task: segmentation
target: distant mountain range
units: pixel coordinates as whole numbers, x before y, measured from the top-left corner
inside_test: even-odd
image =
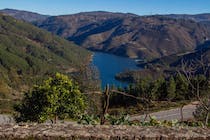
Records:
[[[4,13],[17,19],[22,20],[29,22],[40,21],[44,20],[50,16],[46,15],[42,15],[37,13],[20,10],[10,9],[2,9],[4,10],[0,10],[1,13]]]
[[[206,26],[197,22],[190,20],[181,19],[177,19],[160,16],[149,16],[143,17],[135,15],[130,14],[126,14],[103,12],[90,12],[88,13],[81,13],[73,15],[58,16],[54,17],[50,17],[45,20],[41,22],[37,22],[36,25],[39,27],[47,30],[74,42],[79,45],[91,50],[102,51],[128,57],[145,59],[149,60],[151,59],[178,53],[195,50],[196,46],[201,44],[210,38],[210,30],[208,30]]]
[[[177,14],[163,15],[165,17],[173,18],[177,19],[181,19],[192,20],[198,22],[204,22],[208,21],[209,23],[210,19],[210,13],[206,13],[202,14],[191,15],[187,14]]]
[[[4,15],[0,14],[0,98],[5,98],[9,96],[15,96],[20,97],[20,92],[26,91],[35,84],[50,75],[56,72],[60,72],[68,74],[77,71],[81,67],[89,63],[91,53],[84,49],[70,42],[51,33],[36,27],[30,24],[23,21],[20,21],[9,16]]]
[[[133,58],[139,58],[148,60],[152,60],[152,59],[179,53],[183,53],[194,50],[199,45],[210,39],[210,14],[186,15],[162,15],[144,16],[140,16],[133,14],[115,13],[99,11],[97,12],[87,12],[70,15],[54,16],[49,17],[37,14],[37,20],[33,19],[33,23],[37,26],[74,42],[78,45],[91,50],[107,52],[122,56],[125,56]],[[27,15],[27,11],[18,11],[6,9],[2,11],[7,14],[14,13],[20,13],[13,17],[21,19],[21,15]],[[28,11],[28,16],[24,16],[25,21],[31,22],[30,18],[32,13]]]
[[[207,27],[209,31],[210,29],[210,13],[206,13],[202,14],[191,15],[183,14],[177,14],[163,15],[163,17],[167,17],[176,19],[180,19],[191,20],[197,22],[198,22],[203,25]]]

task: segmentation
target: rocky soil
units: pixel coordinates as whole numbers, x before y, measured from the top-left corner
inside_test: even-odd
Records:
[[[32,139],[43,139],[47,140],[70,139],[79,139],[86,140],[86,139],[90,140],[95,139],[93,140],[100,139],[125,139],[129,140],[133,139],[146,140],[183,140],[183,139],[187,140],[191,139],[202,140],[210,140],[210,129],[202,128],[184,128],[178,127],[174,128],[158,127],[149,127],[127,126],[85,126],[74,124],[58,124],[54,125],[50,124],[21,124],[17,125],[13,124],[5,124],[0,126],[0,139],[25,139],[23,140]]]

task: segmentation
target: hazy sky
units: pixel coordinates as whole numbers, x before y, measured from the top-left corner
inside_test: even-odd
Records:
[[[0,0],[0,9],[9,8],[37,12],[43,14],[54,15],[69,14],[81,12],[92,11],[105,11],[130,13],[134,13],[139,15],[162,14],[168,14],[172,13],[179,14],[183,13],[188,14],[206,13],[210,13],[210,0]]]

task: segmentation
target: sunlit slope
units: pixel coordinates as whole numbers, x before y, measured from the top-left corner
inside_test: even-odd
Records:
[[[87,63],[89,59],[90,53],[84,49],[81,48],[66,40],[52,34],[27,23],[20,21],[8,16],[0,15],[0,96],[4,97],[11,93],[15,94],[21,91],[27,90],[29,86],[37,82],[41,79],[50,74],[57,71],[61,72],[66,73],[77,70],[79,66],[80,67]]]

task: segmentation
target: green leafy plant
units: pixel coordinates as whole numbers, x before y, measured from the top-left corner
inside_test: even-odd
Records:
[[[131,125],[132,124],[129,120],[129,115],[122,115],[118,117],[116,116],[114,116],[107,114],[106,113],[105,117],[108,122],[112,125]]]
[[[82,114],[84,115],[81,115],[78,121],[77,122],[77,123],[85,125],[95,125],[99,124],[100,121],[98,120],[100,120],[99,117],[98,117],[94,115]]]
[[[85,101],[80,91],[79,92],[79,87],[70,79],[66,76],[59,73],[55,73],[57,74],[53,77],[50,77],[48,80],[44,81],[44,84],[39,86],[35,86],[31,92],[26,93],[21,103],[15,106],[15,110],[17,111],[16,117],[15,117],[17,122],[21,122],[22,121],[24,122],[28,121],[39,122],[43,122],[47,120],[48,119],[54,119],[54,123],[56,123],[57,118],[62,119],[68,118],[72,118],[74,119],[79,117],[84,111],[86,106]]]

